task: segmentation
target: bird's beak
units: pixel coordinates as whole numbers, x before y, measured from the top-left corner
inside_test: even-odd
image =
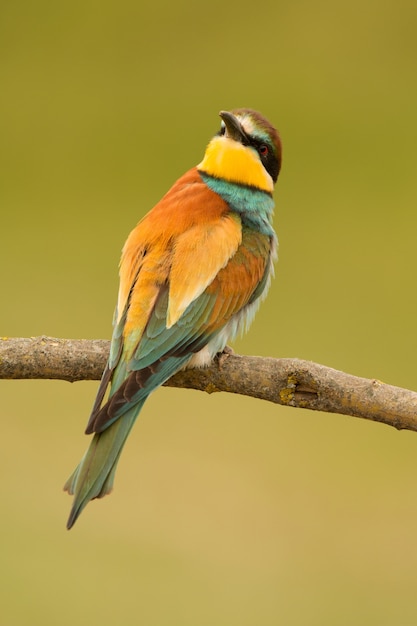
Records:
[[[249,143],[248,138],[241,125],[238,119],[231,113],[227,111],[221,111],[219,114],[224,122],[226,131],[225,136],[236,141],[246,145]]]

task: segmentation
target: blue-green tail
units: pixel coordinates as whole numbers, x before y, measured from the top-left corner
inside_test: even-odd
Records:
[[[101,433],[95,433],[87,452],[76,469],[65,484],[64,488],[70,495],[74,495],[74,501],[67,524],[68,530],[72,527],[80,514],[89,501],[96,498],[100,498],[111,492],[113,485],[117,464],[123,447],[133,425],[146,399],[134,405],[134,406]]]

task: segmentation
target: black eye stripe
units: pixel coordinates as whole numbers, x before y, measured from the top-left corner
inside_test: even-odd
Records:
[[[277,157],[271,144],[267,140],[263,140],[252,137],[250,137],[250,145],[257,151],[264,166],[275,182],[277,179],[280,167],[279,161]],[[265,153],[262,153],[262,148],[264,147],[267,149]]]
[[[258,152],[262,146],[266,146],[269,152],[270,150],[271,152],[271,146],[267,141],[253,138],[250,139],[250,143]]]
[[[277,154],[277,152],[273,144],[266,138],[255,137],[248,134],[242,130],[242,136],[240,139],[241,144],[245,146],[251,146],[256,150],[263,165],[267,172],[271,175],[272,179],[276,182],[280,169],[280,153]],[[225,135],[226,129],[225,125],[223,123],[217,134],[219,136]],[[262,152],[262,147],[264,147],[268,150]]]

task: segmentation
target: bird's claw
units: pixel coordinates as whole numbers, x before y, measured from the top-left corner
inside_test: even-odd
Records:
[[[226,361],[229,357],[231,355],[235,354],[234,350],[229,346],[226,345],[222,352],[217,353],[216,358],[219,370],[220,368],[221,370],[223,366]]]

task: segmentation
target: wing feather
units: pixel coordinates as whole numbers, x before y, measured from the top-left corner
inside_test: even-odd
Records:
[[[121,260],[118,311],[112,339],[111,355],[86,432],[101,432],[148,395],[188,362],[195,353],[203,349],[253,297],[269,267],[270,237],[253,232],[242,226],[239,216],[231,212],[225,202],[203,184],[197,172],[193,170],[175,185],[173,189],[138,225],[128,238]],[[105,390],[110,381],[109,399],[104,402]]]

